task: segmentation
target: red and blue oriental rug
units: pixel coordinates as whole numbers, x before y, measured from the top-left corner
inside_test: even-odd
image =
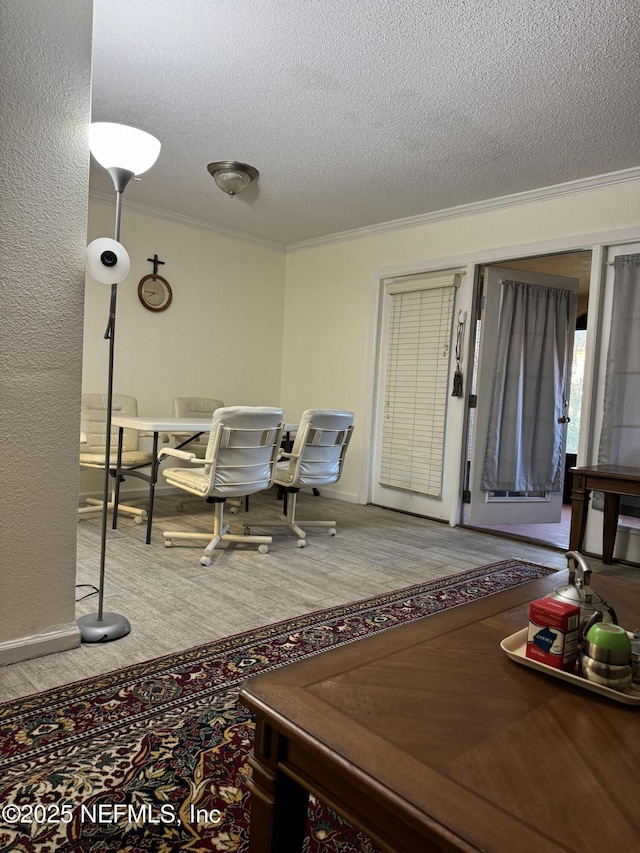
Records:
[[[250,714],[238,701],[238,691],[244,678],[481,598],[550,573],[554,570],[518,560],[510,560],[330,609],[319,611],[0,705],[0,850],[21,853],[173,853],[178,851],[240,853],[247,850],[251,796],[247,786],[254,728]],[[322,804],[311,797],[304,853],[376,853],[372,843]]]

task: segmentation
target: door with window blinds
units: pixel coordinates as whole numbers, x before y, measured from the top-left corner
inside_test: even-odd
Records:
[[[381,360],[378,417],[377,475],[373,489],[373,502],[385,506],[435,517],[443,517],[441,497],[443,483],[447,404],[451,392],[450,373],[453,318],[456,290],[460,280],[458,270],[392,279],[386,282],[383,315],[383,356]]]

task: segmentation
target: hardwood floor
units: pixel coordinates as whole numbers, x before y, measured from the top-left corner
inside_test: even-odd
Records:
[[[151,545],[145,545],[145,529],[122,517],[117,531],[108,530],[104,610],[125,615],[133,629],[127,637],[105,644],[83,644],[79,648],[0,668],[0,698],[8,700],[129,665],[270,623],[514,557],[558,568],[567,567],[562,551],[501,538],[371,506],[361,506],[304,493],[298,498],[299,518],[332,518],[338,520],[338,535],[332,538],[323,530],[310,530],[307,548],[296,548],[296,537],[283,527],[263,528],[274,536],[268,555],[259,554],[254,546],[227,544],[216,550],[209,568],[199,565],[202,543],[183,542],[165,549],[161,531],[168,529],[208,531],[212,526],[212,509],[203,501],[186,499],[183,513],[177,513],[178,495],[157,497]],[[99,517],[78,522],[78,584],[98,584],[101,521]],[[258,522],[266,523],[281,509],[273,491],[252,496],[250,511],[228,516],[234,532],[241,532],[245,522],[263,532]],[[592,559],[593,573],[618,574],[640,581],[639,569],[615,565],[607,567]],[[77,602],[76,617],[97,611],[96,596]],[[77,599],[87,592],[87,588],[77,588]]]
[[[560,548],[568,549],[570,531],[571,505],[564,504],[562,508],[561,520],[557,523],[522,525],[483,525],[480,529],[490,532],[503,533],[514,538],[528,539]]]

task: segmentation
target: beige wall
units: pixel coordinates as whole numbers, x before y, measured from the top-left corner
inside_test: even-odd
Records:
[[[114,392],[137,396],[140,415],[172,415],[171,401],[174,396],[207,396],[224,400],[227,405],[280,405],[281,393],[285,252],[222,235],[212,230],[174,222],[127,208],[127,195],[135,196],[135,183],[125,191],[120,237],[131,258],[131,272],[118,287],[114,369]],[[108,344],[103,337],[108,319],[110,288],[86,276],[83,381],[83,391],[105,393],[107,382]],[[157,270],[172,285],[173,301],[166,311],[154,313],[142,307],[137,294],[139,280],[154,270],[147,260],[155,254],[166,263]],[[90,200],[88,238],[113,237],[115,203]],[[102,483],[100,472],[81,472],[80,494],[100,494]],[[139,493],[140,482],[130,479],[123,488]],[[142,177],[148,181],[154,180],[153,169]]]
[[[0,618],[0,663],[78,645],[79,636],[75,620],[75,591],[78,471],[77,466],[81,373],[84,276],[88,186],[92,4],[81,0],[3,0],[0,9],[0,70],[2,102],[0,132],[3,180],[0,225],[2,301],[0,347],[2,368],[0,421],[3,452],[1,525]]]
[[[375,270],[417,271],[423,263],[425,268],[446,267],[494,253],[496,259],[524,255],[523,245],[556,241],[576,235],[576,246],[580,246],[580,236],[640,226],[640,183],[634,181],[480,213],[462,215],[418,226],[290,251],[287,260],[286,297],[283,362],[283,405],[292,414],[314,405],[350,408],[356,413],[356,426],[343,477],[334,493],[351,500],[362,499],[364,474],[368,469],[371,447],[370,404],[371,355],[375,309],[372,283]],[[456,468],[461,454],[463,409],[457,406],[455,419],[447,431],[446,483],[457,496],[460,486]],[[465,280],[457,307],[471,309],[472,284]]]

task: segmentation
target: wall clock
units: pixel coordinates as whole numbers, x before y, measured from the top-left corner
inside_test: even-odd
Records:
[[[155,312],[159,312],[167,309],[171,303],[172,299],[172,290],[168,281],[164,278],[156,273],[152,273],[144,276],[140,281],[138,287],[138,296],[143,306],[149,310]]]

